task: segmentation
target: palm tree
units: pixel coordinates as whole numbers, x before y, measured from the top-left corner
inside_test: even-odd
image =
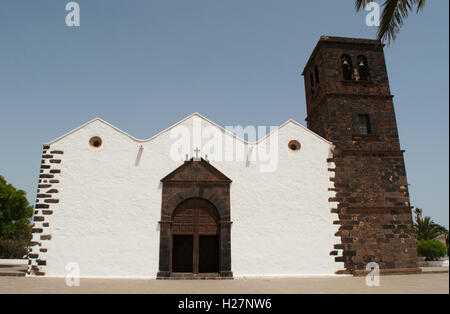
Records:
[[[416,220],[420,218],[420,219],[422,218],[423,210],[420,208],[415,208],[414,211],[414,215],[415,213]]]
[[[414,230],[416,234],[417,239],[420,240],[431,240],[435,239],[439,236],[447,232],[447,230],[443,227],[435,223],[431,218],[432,217],[426,217],[422,218],[418,217],[414,226]]]
[[[416,8],[416,14],[425,7],[426,0],[385,0],[383,4],[383,10],[381,18],[380,25],[378,31],[378,39],[381,41],[387,40],[388,44],[395,40],[400,30],[404,23],[404,20],[408,17],[410,10],[411,12],[415,6]],[[355,5],[357,12],[364,9],[368,3],[372,2],[374,0],[355,0]]]

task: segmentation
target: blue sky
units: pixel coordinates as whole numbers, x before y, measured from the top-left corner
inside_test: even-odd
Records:
[[[221,125],[280,125],[291,117],[305,125],[305,98],[301,72],[320,35],[374,38],[377,29],[365,26],[365,12],[356,15],[352,1],[318,0],[314,1],[282,0],[79,0],[81,11],[81,27],[71,29],[65,25],[65,0],[2,0],[0,6],[0,173],[16,186],[27,191],[30,201],[34,202],[43,144],[95,117],[100,117],[138,138],[147,138],[196,111]],[[413,205],[421,208],[438,222],[448,226],[449,215],[449,2],[444,0],[428,1],[424,12],[410,16],[395,43],[385,49],[391,86],[395,103],[402,148],[406,150],[406,164]]]

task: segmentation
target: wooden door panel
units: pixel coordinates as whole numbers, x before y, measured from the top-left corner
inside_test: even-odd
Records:
[[[193,244],[194,246],[193,236],[173,235],[173,249],[172,270],[173,272],[184,273],[193,273]]]
[[[196,273],[203,272],[214,273],[219,271],[219,239],[218,214],[216,208],[207,201],[199,199],[191,199],[184,202],[178,206],[174,214],[172,226],[173,244],[173,263],[172,272],[192,272]],[[186,258],[190,261],[189,263]]]
[[[199,235],[199,273],[219,273],[219,239],[217,235]]]

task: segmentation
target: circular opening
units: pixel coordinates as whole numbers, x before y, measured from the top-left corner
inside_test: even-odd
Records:
[[[101,147],[102,143],[102,139],[100,137],[96,136],[94,137],[92,137],[89,142],[90,146],[94,148],[98,148]]]
[[[297,140],[293,140],[289,142],[288,146],[290,150],[295,151],[299,151],[301,147],[301,145]]]

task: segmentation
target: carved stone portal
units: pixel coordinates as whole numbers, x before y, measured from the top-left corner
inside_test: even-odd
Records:
[[[223,278],[232,278],[231,263],[231,233],[230,206],[230,188],[231,180],[203,159],[197,161],[191,159],[161,180],[163,184],[160,229],[160,253],[158,278],[162,279],[182,276],[188,278],[214,274]]]

